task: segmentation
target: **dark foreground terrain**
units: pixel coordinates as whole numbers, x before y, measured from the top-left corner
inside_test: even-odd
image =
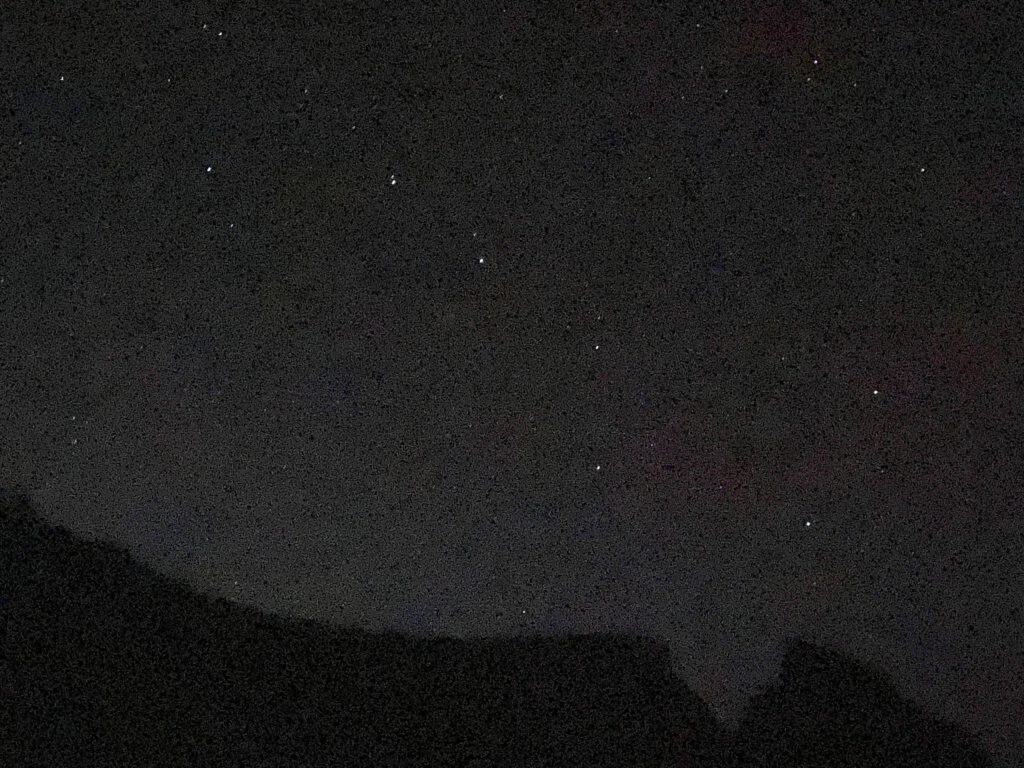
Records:
[[[707,705],[673,674],[669,650],[657,641],[608,634],[552,638],[512,638],[481,641],[412,638],[283,619],[194,592],[136,562],[121,548],[78,538],[41,520],[25,497],[7,493],[0,502],[0,761],[3,766],[621,766],[821,766],[978,767],[992,764],[973,736],[927,715],[901,697],[884,675],[836,652],[796,639],[789,643],[778,683],[754,695],[736,732],[722,728]]]

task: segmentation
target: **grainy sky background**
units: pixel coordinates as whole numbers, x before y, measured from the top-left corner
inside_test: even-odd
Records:
[[[29,488],[45,516],[86,535],[110,539],[201,589],[282,612],[377,628],[468,636],[617,628],[666,638],[680,673],[728,720],[758,684],[776,676],[782,637],[800,633],[884,665],[906,693],[934,711],[979,731],[996,754],[1020,753],[1024,689],[1021,365],[1024,356],[1022,12],[1012,3],[744,3],[719,5],[632,3],[378,4],[121,3],[84,1],[5,6],[0,32],[4,129],[0,168],[0,484]]]

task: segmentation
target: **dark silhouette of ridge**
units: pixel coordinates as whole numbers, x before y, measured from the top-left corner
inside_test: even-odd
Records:
[[[765,686],[749,700],[740,722],[731,748],[731,764],[748,768],[819,766],[870,768],[877,766],[979,768],[992,765],[990,756],[977,744],[977,737],[950,723],[924,713],[918,706],[900,696],[887,673],[835,650],[820,647],[801,639],[787,640],[778,683]]]
[[[133,561],[124,548],[80,539],[39,519],[25,499],[8,500],[0,514],[0,592],[9,599],[3,606],[1,764],[63,766],[103,765],[218,766],[662,765],[696,760],[714,746],[717,725],[709,708],[672,674],[668,648],[650,640],[613,635],[473,641],[413,638],[394,633],[375,633],[265,615],[251,608],[203,596]]]
[[[201,594],[134,561],[124,548],[84,540],[39,518],[25,495],[0,495],[0,765],[35,766],[691,766],[695,767],[813,765],[988,766],[987,757],[960,731],[920,714],[879,675],[845,657],[799,640],[789,644],[779,684],[754,697],[736,734],[727,733],[704,702],[672,673],[669,648],[655,640],[614,634],[486,639],[417,638],[279,617]]]

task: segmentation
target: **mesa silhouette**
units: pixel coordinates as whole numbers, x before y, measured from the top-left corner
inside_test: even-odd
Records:
[[[6,492],[0,500],[0,765],[37,766],[686,766],[714,768],[758,766],[934,766],[972,768],[992,765],[974,736],[926,714],[900,696],[883,673],[799,639],[789,641],[779,682],[755,694],[735,733],[720,724],[709,707],[673,671],[668,646],[652,639],[614,634],[464,640],[372,632],[264,614],[249,607],[205,596],[135,561],[122,547],[84,540],[39,518],[25,494]]]

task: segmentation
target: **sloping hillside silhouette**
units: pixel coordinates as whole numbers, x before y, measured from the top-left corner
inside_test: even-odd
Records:
[[[957,729],[921,715],[892,688],[849,659],[801,641],[791,642],[779,683],[754,697],[735,735],[722,727],[706,704],[672,672],[668,647],[654,640],[613,634],[473,640],[410,637],[278,617],[201,594],[134,561],[122,547],[84,540],[43,520],[23,494],[0,495],[0,734],[0,765],[37,766],[562,766],[782,766],[819,765],[988,766],[982,751]]]
[[[748,701],[732,743],[730,765],[745,768],[797,768],[817,766],[869,768],[896,765],[906,768],[979,768],[992,765],[990,756],[980,747],[976,738],[959,727],[923,712],[916,704],[901,697],[886,672],[839,652],[793,637],[786,642],[779,682],[765,686]]]
[[[246,607],[199,595],[133,561],[125,550],[105,543],[87,542],[42,521],[23,497],[6,502],[0,515],[0,586],[3,635],[0,765],[238,766],[654,765],[697,761],[713,747],[718,727],[709,708],[672,674],[668,647],[651,641],[614,635],[474,641],[413,638],[394,633],[379,634],[269,616]]]

